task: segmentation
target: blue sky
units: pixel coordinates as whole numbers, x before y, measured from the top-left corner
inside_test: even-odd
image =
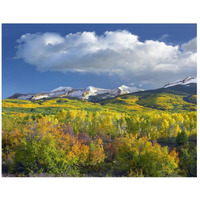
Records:
[[[96,87],[109,88],[115,88],[123,84],[146,89],[162,87],[162,85],[171,81],[183,78],[187,76],[196,76],[196,24],[2,24],[2,98],[6,98],[16,93],[23,93],[49,91],[60,86],[70,86],[74,88],[83,88],[91,85]]]

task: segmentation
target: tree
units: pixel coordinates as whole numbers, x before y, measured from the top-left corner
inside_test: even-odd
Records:
[[[187,145],[188,143],[188,137],[185,131],[181,131],[183,132],[178,133],[178,135],[176,139],[177,144],[180,145]]]
[[[51,137],[38,135],[34,135],[34,137],[31,137],[31,135],[27,135],[24,139],[21,144],[16,151],[14,158],[14,172],[17,173],[27,174],[32,173],[42,173],[40,172],[48,173],[52,174],[63,173],[65,169],[65,164],[67,164],[63,158],[63,153],[56,148],[56,142]]]
[[[183,171],[184,173],[185,171],[185,176],[192,177],[197,177],[197,147],[195,146],[191,146],[188,148],[189,147],[183,148],[183,146],[180,150],[180,167]]]
[[[159,177],[168,176],[172,176],[176,175],[178,167],[178,154],[175,152],[169,154],[167,147],[162,147],[156,143],[154,146],[146,137],[139,138],[136,136],[128,135],[122,138],[119,138],[118,148],[118,152],[115,161],[115,170],[118,176],[139,176],[137,175],[144,176]]]

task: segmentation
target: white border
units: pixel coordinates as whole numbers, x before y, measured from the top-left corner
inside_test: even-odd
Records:
[[[165,1],[157,0],[143,0],[137,1],[125,0],[121,1],[113,0],[103,0],[99,1],[91,0],[75,0],[71,1],[61,0],[54,1],[48,0],[20,0],[16,1],[6,0],[2,1],[0,7],[0,17],[1,23],[197,23],[200,18],[199,6],[197,0],[192,0],[188,1],[184,0],[180,1],[169,0]],[[164,200],[179,199],[197,199],[200,197],[199,188],[200,183],[199,178],[0,178],[0,195],[1,199],[52,199],[70,198],[73,199],[123,199],[160,199]],[[200,32],[198,23],[198,34]],[[198,38],[198,49],[200,47]],[[198,86],[198,95],[200,94]],[[199,170],[199,162],[198,164],[198,172]],[[198,107],[199,114],[199,105]],[[199,125],[198,132],[199,134]]]

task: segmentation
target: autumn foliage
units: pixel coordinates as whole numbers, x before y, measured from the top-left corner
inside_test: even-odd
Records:
[[[131,177],[158,177],[181,176],[196,176],[196,149],[190,143],[191,138],[196,142],[197,126],[197,114],[195,111],[179,112],[169,112],[167,106],[182,106],[181,100],[172,95],[167,98],[164,95],[159,97],[159,101],[150,102],[143,99],[141,102],[138,97],[130,97],[125,101],[124,97],[114,99],[109,101],[104,107],[94,103],[74,100],[62,99],[55,99],[47,101],[30,102],[28,101],[5,100],[3,104],[4,108],[2,115],[2,166],[3,174],[11,174],[15,176],[36,176],[43,173],[47,176],[77,176],[81,177],[100,176]],[[159,111],[143,107],[155,105],[159,108],[160,100],[165,111]],[[174,105],[175,100],[181,104]],[[186,106],[191,106],[188,102]],[[135,103],[139,101],[140,105]],[[39,109],[43,109],[41,113]]]

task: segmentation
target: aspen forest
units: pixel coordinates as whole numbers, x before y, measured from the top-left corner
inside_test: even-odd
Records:
[[[135,93],[101,101],[94,101],[80,100],[73,98],[56,98],[36,100],[35,101],[12,99],[4,99],[2,102],[2,170],[3,176],[60,177],[161,177],[197,177],[197,123],[196,100],[197,96],[194,93],[189,95],[163,92],[152,93]]]

